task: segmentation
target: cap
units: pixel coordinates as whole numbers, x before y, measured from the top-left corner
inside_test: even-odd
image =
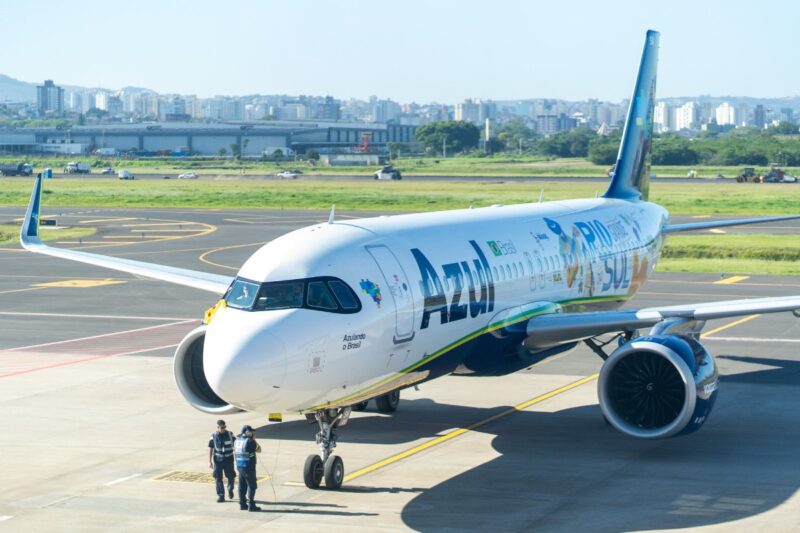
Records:
[[[252,432],[253,432],[253,428],[249,425],[246,424],[242,427],[241,432],[243,434],[249,431]]]

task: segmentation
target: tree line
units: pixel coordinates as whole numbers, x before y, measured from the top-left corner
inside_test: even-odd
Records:
[[[741,128],[722,133],[702,132],[693,137],[671,134],[654,135],[652,146],[652,164],[657,165],[719,165],[723,166],[780,164],[788,166],[800,166],[800,138],[797,125],[781,123],[767,129]],[[608,135],[600,135],[587,127],[579,127],[570,131],[544,136],[527,127],[522,119],[515,119],[499,127],[492,139],[483,146],[482,154],[515,153],[556,157],[583,157],[596,164],[611,165],[616,159],[622,132],[619,128]],[[419,127],[416,134],[417,141],[430,155],[478,153],[482,131],[473,124],[461,121],[440,121]]]

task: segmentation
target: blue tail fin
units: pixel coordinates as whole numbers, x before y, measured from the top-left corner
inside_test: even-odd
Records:
[[[646,35],[645,43],[635,87],[631,100],[617,159],[608,189],[603,197],[633,200],[641,199],[647,201],[649,192],[650,154],[653,122],[659,41],[659,33],[650,29]]]

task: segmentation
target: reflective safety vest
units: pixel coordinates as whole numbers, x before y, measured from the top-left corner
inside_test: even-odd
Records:
[[[211,437],[213,444],[215,458],[224,459],[232,457],[233,455],[234,436],[232,432],[228,431],[224,433],[214,432]]]
[[[251,453],[246,450],[249,439],[246,435],[241,435],[236,438],[234,445],[234,452],[237,468],[246,468],[255,463],[255,448]]]

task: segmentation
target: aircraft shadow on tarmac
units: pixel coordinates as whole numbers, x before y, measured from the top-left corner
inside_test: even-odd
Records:
[[[717,359],[762,365],[766,365],[774,368],[761,368],[754,371],[727,375],[723,375],[720,379],[724,382],[753,383],[751,384],[774,385],[800,386],[800,361],[780,359],[731,355],[718,355]]]
[[[800,441],[800,408],[782,399],[780,390],[761,387],[772,384],[800,385],[800,362],[728,356],[736,360],[779,367],[729,376],[723,380],[717,404],[706,426],[693,435],[658,441],[644,441],[627,437],[605,424],[596,404],[552,412],[521,411],[475,430],[494,435],[492,446],[499,456],[428,489],[402,489],[420,493],[401,510],[404,523],[415,530],[574,530],[611,531],[665,529],[720,524],[761,514],[782,504],[800,488],[800,456],[790,444]],[[398,412],[391,416],[359,416],[342,429],[339,450],[346,461],[348,443],[400,444],[428,437],[481,420],[509,407],[487,409],[435,403],[430,399],[403,400]],[[316,450],[312,440],[317,426],[300,421],[261,427],[256,434],[263,439],[308,440],[310,453]],[[460,453],[457,439],[446,446],[448,456]],[[390,492],[392,488],[375,488],[369,491]],[[353,486],[353,493],[370,487]]]

